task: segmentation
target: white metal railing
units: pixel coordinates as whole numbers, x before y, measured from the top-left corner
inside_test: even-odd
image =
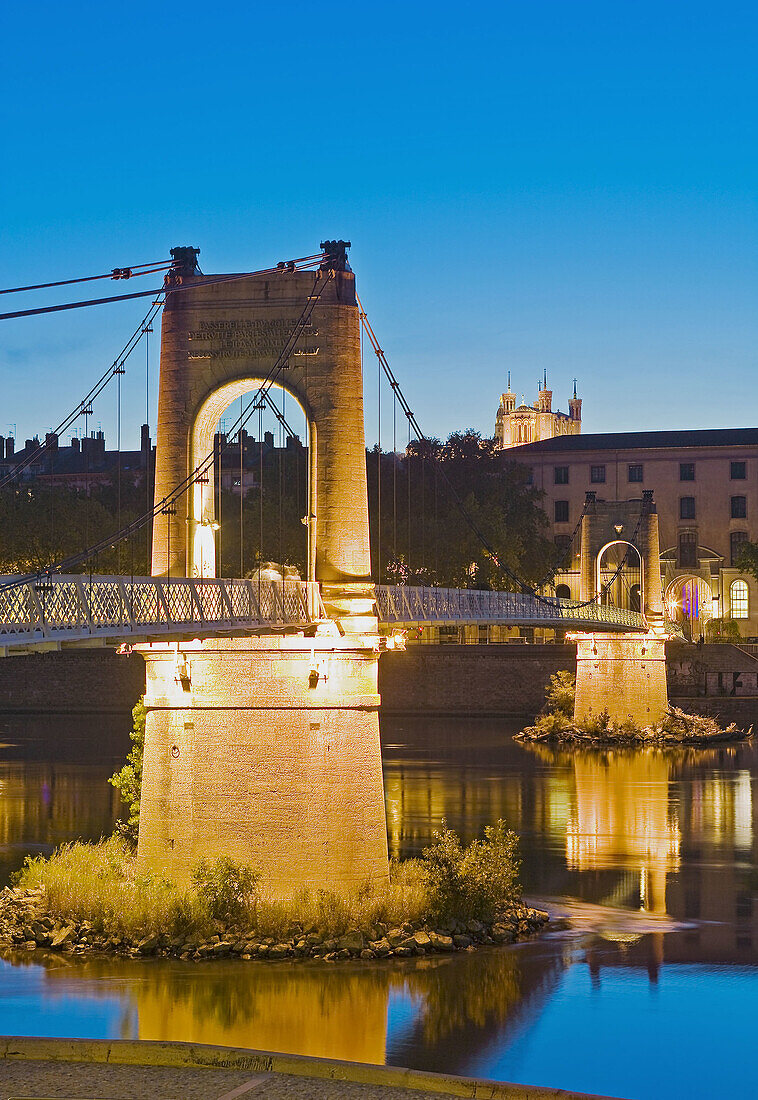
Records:
[[[0,647],[43,641],[77,640],[92,637],[124,638],[179,634],[305,625],[325,617],[317,583],[291,580],[277,581],[96,576],[68,575],[41,579],[14,585],[12,577],[0,578]]]
[[[580,627],[584,624],[625,631],[643,631],[647,629],[641,614],[613,606],[602,606],[549,597],[537,598],[532,595],[512,592],[378,585],[376,589],[380,620],[389,623],[497,623],[517,625]]]

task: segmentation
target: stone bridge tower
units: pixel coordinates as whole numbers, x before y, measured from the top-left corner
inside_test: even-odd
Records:
[[[661,579],[658,520],[652,491],[645,490],[641,499],[624,501],[597,500],[594,492],[588,493],[581,528],[580,599],[602,598],[601,567],[603,553],[613,545],[626,546],[631,561],[639,563],[641,583],[640,606],[646,630],[637,634],[602,634],[580,635],[578,641],[575,715],[577,719],[595,715],[605,710],[617,721],[631,720],[641,727],[656,722],[665,714],[667,699],[663,602]]]
[[[300,403],[309,424],[309,579],[321,582],[324,601],[333,611],[370,612],[374,593],[371,585],[359,320],[355,294],[355,277],[347,263],[345,242],[324,242],[331,251],[321,271],[286,271],[223,281],[196,273],[196,249],[173,249],[172,255],[182,261],[170,278],[183,284],[180,293],[168,294],[162,322],[159,400],[156,446],[155,502],[165,499],[212,451],[218,419],[235,399],[256,390],[276,362],[308,303],[318,295],[305,327],[276,381]],[[210,472],[204,482],[194,484],[177,502],[175,513],[155,517],[152,572],[156,576],[216,576],[213,530],[214,510],[214,478]]]
[[[225,855],[256,868],[269,890],[284,897],[306,886],[348,891],[368,879],[387,879],[388,866],[377,696],[378,635],[370,562],[359,325],[354,276],[347,263],[345,242],[325,242],[326,259],[319,272],[290,270],[220,282],[196,271],[196,249],[173,249],[181,293],[169,294],[163,316],[156,456],[156,503],[170,495],[212,451],[217,420],[233,400],[259,388],[309,305],[308,323],[277,380],[301,405],[309,422],[309,578],[320,582],[327,620],[308,632],[145,646],[147,720],[138,853],[140,860],[182,880],[198,859]],[[214,479],[210,472],[155,521],[152,572],[156,575],[214,577]]]

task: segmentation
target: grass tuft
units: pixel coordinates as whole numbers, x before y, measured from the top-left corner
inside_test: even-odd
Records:
[[[366,883],[347,897],[325,890],[302,890],[287,902],[266,896],[256,871],[227,859],[201,862],[193,871],[191,886],[180,887],[159,875],[139,871],[133,849],[123,837],[114,836],[94,844],[78,842],[61,845],[50,858],[28,856],[15,881],[23,889],[44,889],[46,911],[60,923],[88,923],[94,933],[134,940],[152,936],[208,936],[224,927],[279,941],[312,932],[324,937],[338,937],[356,929],[372,940],[383,934],[376,929],[453,920],[491,920],[518,902],[518,873],[517,840],[501,821],[485,830],[485,836],[464,848],[455,833],[444,825],[421,858],[391,863],[389,884]]]

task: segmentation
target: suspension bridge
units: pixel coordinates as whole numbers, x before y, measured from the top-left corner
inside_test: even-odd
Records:
[[[463,522],[513,590],[489,591],[379,584],[371,563],[363,403],[362,336],[368,339],[393,398],[416,440],[428,443],[365,313],[347,258],[348,241],[323,241],[318,253],[242,274],[205,275],[199,270],[197,248],[172,248],[170,261],[116,268],[80,281],[164,276],[160,288],[0,314],[3,321],[147,296],[151,304],[141,324],[111,365],[58,425],[58,433],[93,414],[93,404],[114,382],[118,397],[126,362],[162,312],[154,485],[143,513],[42,572],[0,578],[0,654],[110,644],[136,650],[145,658],[147,720],[138,853],[141,860],[182,879],[198,857],[222,853],[260,867],[271,890],[283,892],[327,884],[342,890],[387,875],[387,848],[378,729],[377,663],[386,632],[415,625],[488,624],[574,629],[590,639],[604,639],[607,671],[600,670],[596,641],[585,657],[590,711],[604,692],[627,706],[658,713],[662,643],[649,635],[663,624],[657,520],[652,498],[632,503],[622,518],[590,499],[580,526],[582,591],[580,600],[558,600],[529,585],[508,566],[440,468]],[[218,577],[217,428],[220,416],[238,399],[241,412],[227,433],[238,440],[256,411],[271,410],[283,432],[293,435],[284,406],[285,392],[298,403],[308,424],[305,579],[282,579]],[[603,551],[616,541],[634,549],[640,561],[640,612],[605,605],[598,570]],[[139,537],[151,540],[151,576],[98,575],[94,562]],[[48,444],[48,436],[0,481],[1,489],[37,460]],[[74,283],[76,279],[3,291],[19,293]]]

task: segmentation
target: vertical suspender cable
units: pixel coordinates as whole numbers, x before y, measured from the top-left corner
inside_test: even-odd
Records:
[[[117,382],[117,509],[118,529],[120,530],[122,526],[121,507],[121,394],[121,376],[123,373],[123,364],[119,364]],[[117,573],[121,575],[121,555],[122,551],[121,544],[119,541],[117,552]]]
[[[244,553],[243,530],[243,501],[244,497],[243,476],[243,449],[244,429],[240,428],[238,433],[239,443],[239,489],[240,493],[239,506],[239,578],[244,577],[244,562],[243,557]],[[243,395],[240,398],[240,418],[243,419]]]
[[[152,330],[152,326],[148,322],[142,329],[145,339],[146,354],[145,363],[145,423],[147,428],[146,437],[146,443],[150,438],[150,411],[149,388],[149,334]],[[153,505],[150,482],[150,469],[152,454],[152,450],[149,444],[146,448],[145,457],[146,509],[150,510]],[[152,572],[151,555],[152,532],[151,525],[154,529],[155,518],[153,524],[146,526],[146,539],[147,567],[148,571]]]
[[[434,563],[435,583],[439,585],[439,538],[438,515],[438,489],[437,466],[436,460],[433,467],[434,505]]]
[[[393,556],[396,569],[397,567],[397,427],[396,423],[397,403],[397,394],[393,390]]]
[[[284,484],[284,471],[283,467],[285,436],[284,420],[286,413],[286,391],[282,388],[282,417],[279,423],[279,444],[280,442],[278,464],[279,486],[279,563],[282,577],[284,580],[284,554],[283,543],[284,517],[283,506]]]
[[[218,456],[217,469],[218,497],[218,559],[216,571],[216,576],[220,577],[224,577],[223,563],[222,495],[223,491],[223,462],[224,442],[220,423],[216,435]]]
[[[426,523],[425,500],[425,457],[424,443],[420,441],[422,445],[421,461],[420,465],[421,473],[421,535],[422,542],[421,549],[421,567],[424,574],[426,570]],[[427,583],[425,577],[423,583]]]
[[[381,549],[381,472],[382,456],[381,433],[381,393],[382,371],[381,361],[377,359],[378,372],[377,379],[378,424],[377,445],[377,494],[376,517],[377,541],[377,582],[382,584]],[[364,327],[361,325],[361,360],[363,364]]]
[[[263,408],[264,404],[262,396],[259,400],[259,483],[260,487],[259,498],[259,545],[260,561],[261,567],[263,562],[263,542],[264,508],[263,484],[264,468],[263,443]]]
[[[411,559],[411,471],[412,465],[410,453],[411,433],[411,424],[408,420],[408,444],[406,452],[407,499],[407,522],[408,526],[407,543],[407,567],[410,581]]]

